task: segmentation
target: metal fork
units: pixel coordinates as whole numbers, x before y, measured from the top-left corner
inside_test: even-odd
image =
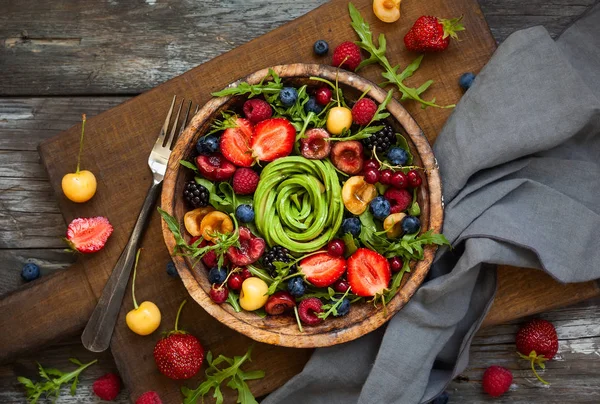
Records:
[[[172,146],[177,138],[183,131],[186,126],[189,113],[192,105],[191,100],[188,104],[181,123],[179,132],[177,132],[178,123],[184,102],[183,98],[180,104],[170,132],[169,127],[177,96],[174,96],[163,126],[148,159],[148,164],[153,175],[153,182],[145,199],[129,240],[117,262],[104,288],[96,307],[81,336],[82,343],[87,349],[93,352],[104,352],[109,346],[133,264],[138,246],[146,224],[155,204],[161,188]]]

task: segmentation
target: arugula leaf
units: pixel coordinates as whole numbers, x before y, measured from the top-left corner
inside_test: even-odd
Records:
[[[180,164],[185,167],[193,170],[194,172],[198,172],[198,169],[195,164],[192,163],[185,160],[180,160]]]
[[[211,124],[210,131],[203,136],[207,136],[217,132],[222,131],[229,128],[234,128],[238,127],[237,118],[239,117],[234,112],[226,111],[221,111],[222,119],[221,120],[217,119]]]
[[[231,214],[235,213],[235,209],[241,204],[253,205],[253,201],[252,196],[246,195],[236,195],[231,185],[226,182],[222,182],[218,183],[218,187],[213,182],[201,177],[195,177],[195,182],[200,185],[204,186],[209,192],[209,203],[216,209]]]
[[[349,12],[351,19],[351,25],[360,39],[356,44],[370,54],[369,57],[361,62],[357,68],[357,70],[371,64],[378,64],[386,70],[381,75],[387,80],[384,84],[392,84],[396,86],[402,95],[401,100],[411,99],[420,103],[424,109],[428,106],[443,108],[453,108],[455,105],[442,106],[435,104],[435,99],[428,101],[424,100],[419,96],[434,82],[430,80],[418,88],[413,88],[406,85],[403,81],[412,75],[418,68],[423,57],[421,56],[411,63],[398,75],[399,65],[392,66],[386,56],[386,39],[383,33],[378,36],[378,42],[379,46],[376,46],[373,40],[373,35],[369,26],[353,4],[349,3]]]
[[[216,400],[217,404],[223,404],[223,396],[221,390],[221,385],[227,381],[227,386],[238,391],[238,397],[237,402],[243,404],[258,404],[249,387],[245,381],[263,378],[265,374],[264,371],[249,371],[245,372],[239,368],[251,357],[252,345],[244,356],[236,356],[229,358],[222,355],[213,360],[213,356],[210,351],[206,356],[206,360],[208,367],[205,372],[206,380],[203,382],[194,390],[184,387],[180,388],[184,397],[183,404],[194,404],[201,400],[212,390],[214,390],[213,396]],[[219,367],[221,364],[230,365],[228,366]]]
[[[277,73],[270,69],[269,72],[257,85],[251,85],[246,82],[234,83],[232,86],[211,94],[212,96],[219,97],[234,95],[239,95],[248,94],[248,98],[263,94],[265,98],[271,105],[278,97],[280,92],[283,87],[281,80]],[[265,83],[270,78],[273,79]]]
[[[398,133],[396,133],[396,146],[401,148],[406,151],[408,155],[408,159],[406,163],[407,165],[411,165],[413,162],[413,156],[410,150],[410,148],[406,139],[402,134]]]
[[[339,315],[337,310],[344,300],[348,295],[351,289],[349,287],[344,294],[340,298],[336,298],[334,295],[329,298],[334,302],[330,304],[326,304],[322,306],[322,310],[327,310],[316,315],[323,320],[329,317],[329,315],[333,315],[337,317]]]
[[[393,275],[390,287],[384,294],[384,303],[388,304],[396,294],[400,288],[405,273],[410,272],[409,260],[404,260],[402,269],[399,272]]]
[[[346,248],[346,257],[350,256],[351,255],[358,249],[357,242],[354,238],[351,233],[346,233],[341,237],[345,244]]]
[[[227,297],[226,302],[230,304],[233,308],[235,312],[241,312],[241,308],[239,304],[239,297],[234,291],[230,289],[228,295],[228,299]]]
[[[17,377],[17,380],[25,387],[27,398],[30,404],[36,404],[43,394],[47,399],[51,396],[58,398],[61,386],[66,383],[72,383],[70,389],[71,395],[75,395],[79,375],[88,367],[97,362],[97,360],[84,364],[79,361],[71,359],[70,360],[79,366],[77,369],[68,373],[65,373],[57,369],[51,368],[44,369],[38,362],[39,374],[45,381],[35,383],[30,379],[23,377]]]

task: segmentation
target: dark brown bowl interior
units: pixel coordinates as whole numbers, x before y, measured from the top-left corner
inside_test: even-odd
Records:
[[[369,303],[353,305],[349,315],[339,318],[329,318],[320,325],[311,327],[304,327],[304,333],[299,331],[293,316],[268,316],[262,319],[255,314],[246,312],[236,313],[228,304],[216,305],[208,295],[211,286],[207,278],[207,270],[201,262],[195,264],[189,259],[174,255],[174,261],[186,287],[194,299],[208,312],[226,325],[258,341],[279,345],[295,347],[309,347],[328,346],[352,340],[372,331],[383,324],[407,302],[426,276],[435,252],[435,246],[427,246],[424,260],[412,264],[412,271],[404,278],[402,288],[388,305],[386,311]],[[185,182],[193,178],[193,173],[179,164],[180,159],[190,160],[194,155],[194,146],[198,137],[207,131],[215,120],[221,118],[220,112],[226,110],[240,111],[246,96],[213,98],[196,115],[177,143],[171,156],[163,185],[162,208],[182,222],[186,210],[181,196]],[[397,101],[392,100],[387,108],[391,115],[387,122],[406,137],[414,158],[414,164],[425,168],[426,175],[418,193],[418,200],[421,207],[421,220],[423,232],[433,228],[437,232],[441,231],[442,217],[441,190],[438,170],[429,144],[417,124]],[[305,84],[314,87],[322,85],[308,78],[314,75],[335,81],[336,70],[328,66],[298,64],[281,66],[274,68],[287,85],[298,87]],[[349,72],[339,71],[338,80],[346,99],[352,102],[360,96],[366,89],[370,88],[368,95],[379,103],[385,98],[386,93],[373,83]],[[170,232],[163,223],[164,239],[172,255],[175,242]],[[241,80],[252,83],[259,82],[267,73],[266,68]]]

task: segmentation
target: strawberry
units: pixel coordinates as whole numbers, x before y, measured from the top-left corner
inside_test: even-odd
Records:
[[[254,129],[254,135],[252,136],[251,147],[254,152],[255,157],[260,160],[269,162],[281,157],[284,157],[290,154],[295,143],[296,131],[293,125],[286,118],[273,118],[259,122]]]
[[[342,257],[334,257],[326,252],[322,252],[308,257],[301,260],[299,264],[300,270],[306,277],[307,281],[317,287],[326,287],[334,283],[343,275],[346,270],[346,260]]]
[[[334,51],[332,59],[332,66],[343,68],[354,72],[362,60],[362,57],[360,52],[360,48],[354,42],[346,41],[337,46]]]
[[[227,128],[221,136],[220,147],[221,152],[226,159],[237,166],[242,167],[250,167],[254,162],[252,151],[250,147],[251,138],[253,133],[253,128],[252,124],[249,120],[242,118],[236,118],[234,122],[237,126],[233,128]]]
[[[377,104],[372,100],[368,98],[362,98],[354,104],[351,111],[354,124],[361,125],[361,126],[369,124],[373,118],[376,112],[377,108]]]
[[[66,240],[72,250],[84,253],[92,253],[101,250],[105,245],[109,237],[113,233],[113,228],[108,219],[104,217],[99,216],[90,218],[75,218],[68,226]]]
[[[388,286],[391,276],[391,270],[387,259],[381,255],[374,251],[366,248],[360,248],[348,258],[348,280],[353,293],[364,297],[375,296],[382,293]]]
[[[196,166],[203,177],[213,181],[223,181],[229,179],[234,173],[236,169],[235,165],[226,160],[222,155],[215,153],[208,155],[199,155],[196,159]]]
[[[407,49],[414,52],[439,52],[445,50],[448,46],[451,38],[458,39],[457,32],[465,30],[461,22],[462,17],[451,19],[443,19],[432,16],[422,16],[416,20],[412,27],[404,37],[404,42]]]
[[[556,331],[552,323],[542,319],[533,319],[518,330],[516,337],[516,346],[520,357],[531,362],[531,367],[535,375],[542,383],[547,384],[535,371],[535,365],[538,365],[541,369],[545,369],[545,362],[552,359],[558,351],[558,339]]]
[[[114,400],[118,395],[121,389],[121,385],[119,376],[113,373],[108,373],[94,381],[92,388],[94,393],[102,400],[109,401]]]
[[[247,168],[239,168],[235,173],[233,177],[232,184],[233,189],[236,194],[241,195],[248,195],[253,194],[257,187],[260,177],[256,172],[251,169]]]
[[[244,227],[239,227],[239,241],[240,247],[231,246],[227,252],[227,257],[232,264],[236,266],[245,266],[256,262],[262,255],[266,246],[265,240],[259,237],[254,236],[248,228]]]
[[[148,391],[140,396],[136,401],[135,404],[163,404],[163,403],[159,396],[156,392],[152,391]]]
[[[483,375],[482,382],[483,390],[492,397],[496,397],[500,396],[509,390],[513,377],[511,371],[503,367],[494,365],[486,369]]]
[[[188,379],[194,376],[200,369],[202,365],[204,357],[204,349],[196,337],[183,331],[178,329],[178,322],[182,309],[187,301],[183,301],[179,308],[176,319],[174,330],[170,331],[167,335],[156,343],[153,354],[157,366],[160,372],[166,376],[175,380]]]

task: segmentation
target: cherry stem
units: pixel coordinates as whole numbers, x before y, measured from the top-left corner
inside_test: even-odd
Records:
[[[134,270],[132,282],[132,296],[135,310],[136,308],[137,310],[139,306],[138,306],[135,295],[135,283],[136,279],[137,269],[139,258],[142,248],[139,248],[137,252],[134,266]]]
[[[79,149],[77,163],[76,173],[79,173],[80,169],[80,162],[83,149],[84,131],[86,120],[86,114],[82,114],[82,125],[81,132]]]
[[[187,303],[187,300],[184,300],[181,304],[178,310],[175,322],[174,332],[180,331],[178,329],[178,323],[183,306]]]

